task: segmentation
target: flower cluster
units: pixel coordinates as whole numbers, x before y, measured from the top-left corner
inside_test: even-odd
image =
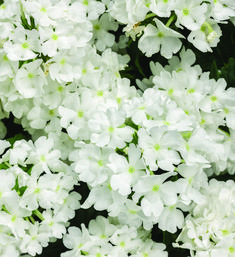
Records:
[[[147,256],[152,256],[167,257],[167,253],[168,252],[164,251],[165,247],[163,243],[157,243],[153,241],[149,238],[149,232],[142,230],[138,230],[134,227],[117,223],[115,220],[111,221],[99,215],[95,220],[90,221],[88,229],[82,224],[80,229],[76,227],[70,227],[68,230],[68,234],[66,234],[63,240],[66,247],[72,250],[61,254],[61,257],[69,257],[86,255],[87,256],[107,256],[111,257],[116,256],[121,256],[126,257],[130,255],[134,257]]]
[[[179,237],[175,246],[192,250],[190,255],[200,257],[233,256],[235,251],[233,222],[234,182],[210,181],[210,176],[216,176],[222,173],[235,174],[235,88],[228,88],[224,79],[213,80],[199,65],[195,65],[196,57],[192,50],[182,47],[185,29],[189,30],[188,41],[203,52],[212,50],[217,44],[222,33],[218,24],[235,19],[235,6],[232,1],[140,0],[97,1],[93,0],[5,0],[0,7],[0,119],[7,120],[11,114],[33,140],[4,139],[8,134],[4,122],[0,122],[0,255],[16,257],[26,254],[31,257],[42,253],[42,248],[62,237],[65,246],[70,250],[61,254],[61,257],[93,256],[99,257],[152,256],[167,257],[166,245],[151,240],[151,229],[156,228],[173,234],[183,229]],[[128,37],[138,38],[138,47],[148,58],[158,52],[170,61],[164,66],[155,61],[148,62],[152,75],[142,80],[136,79],[136,85],[121,73],[129,68]],[[91,207],[98,211],[107,211],[108,219],[100,216],[90,222],[88,227],[70,227],[66,230],[77,209]],[[75,189],[79,182],[86,183],[89,189],[88,197],[84,199]]]
[[[210,181],[210,182],[208,187],[202,190],[202,194],[204,195],[205,199],[203,203],[192,206],[190,213],[186,218],[184,227],[177,241],[183,243],[179,246],[187,248],[196,253],[195,257],[214,257],[219,256],[230,257],[234,256],[235,250],[235,227],[234,225],[235,219],[234,215],[235,211],[235,203],[234,199],[235,189],[234,181],[230,180],[226,182],[220,182],[214,179]]]
[[[109,10],[112,17],[113,17],[126,26],[124,30],[128,36],[131,36],[134,40],[143,33],[138,43],[139,49],[149,57],[160,51],[161,55],[168,59],[172,57],[172,55],[180,50],[182,43],[179,38],[185,38],[182,34],[176,31],[176,29],[187,29],[190,33],[186,39],[202,52],[212,51],[212,47],[216,47],[222,34],[221,30],[218,24],[226,22],[235,16],[235,5],[233,1],[225,0],[211,0],[207,1],[199,0],[190,1],[184,0],[142,0],[138,1],[130,0],[117,0],[115,1],[109,1]],[[165,24],[156,18],[170,18]],[[170,28],[170,26],[174,20],[175,27]],[[148,19],[154,17],[152,24]]]
[[[79,201],[82,197],[76,192],[70,192],[78,180],[77,176],[72,172],[69,166],[60,160],[60,151],[54,148],[54,143],[52,139],[42,136],[37,139],[33,145],[32,141],[19,140],[10,148],[10,143],[6,141],[1,140],[1,152],[5,152],[2,156],[0,165],[1,169],[0,176],[0,221],[1,233],[0,252],[1,256],[19,256],[19,253],[28,253],[32,256],[42,253],[42,248],[48,245],[49,241],[62,237],[66,232],[67,221],[75,216],[75,210],[79,208]]]

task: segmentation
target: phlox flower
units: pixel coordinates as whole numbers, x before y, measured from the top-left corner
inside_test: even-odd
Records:
[[[35,20],[38,25],[47,27],[51,25],[56,25],[56,22],[51,19],[50,16],[50,12],[53,8],[52,6],[52,2],[47,0],[41,0],[37,1],[22,1],[22,3],[27,14],[31,15]]]
[[[43,62],[39,59],[32,62],[26,64],[21,67],[16,74],[16,75],[13,81],[15,86],[15,87],[24,98],[29,98],[37,96],[41,96],[43,92],[43,87],[46,83],[45,77],[43,72],[39,65]]]
[[[174,9],[176,0],[167,0],[169,1],[161,0],[158,1],[154,0],[150,0],[146,1],[149,2],[149,6],[150,10],[158,16],[161,17],[170,17],[172,9],[173,11]]]
[[[154,54],[160,51],[161,55],[168,59],[170,59],[171,58],[173,53],[177,53],[180,49],[182,42],[178,39],[180,38],[184,38],[181,34],[167,27],[159,20],[155,18],[154,20],[157,26],[157,28],[151,24],[148,24],[146,28],[144,30],[144,34],[139,40],[138,46],[141,51],[148,57],[150,57]]]
[[[92,21],[93,25],[93,38],[96,42],[95,43],[96,48],[100,51],[104,51],[104,49],[108,47],[112,47],[115,41],[115,36],[112,34],[108,32],[111,31],[116,31],[118,28],[118,23],[114,21],[114,20],[109,14],[105,13],[99,18],[99,20]]]
[[[138,246],[141,242],[141,239],[138,238],[137,233],[137,229],[134,227],[129,227],[126,225],[121,228],[116,230],[110,239],[110,241],[114,246],[111,251],[110,256],[112,256],[112,252],[114,252],[114,256],[116,256],[117,253],[117,256],[128,256],[128,253],[134,251]]]
[[[40,231],[48,235],[50,236],[48,237],[62,238],[63,234],[67,233],[66,232],[65,223],[62,216],[59,213],[57,214],[55,216],[51,210],[47,210],[42,213],[44,219],[40,224]]]
[[[87,145],[86,145],[81,149],[77,151],[71,153],[69,159],[75,161],[74,165],[74,169],[79,175],[79,179],[87,183],[93,187],[100,185],[106,181],[109,177],[110,172],[111,173],[110,169],[107,164],[109,163],[109,158],[110,154],[114,152],[114,150],[107,147],[100,148],[95,145],[91,144]]]
[[[4,43],[3,48],[7,54],[8,58],[13,61],[24,60],[34,59],[38,54],[34,52],[40,52],[40,48],[41,48],[39,41],[39,35],[37,30],[26,30],[21,27],[17,27],[13,33],[8,41]]]
[[[50,169],[52,169],[61,164],[61,161],[59,160],[60,156],[60,151],[57,149],[53,149],[54,142],[52,138],[46,138],[45,136],[41,136],[43,137],[40,137],[35,141],[34,146],[30,153],[26,163],[29,164],[34,164],[33,170],[38,173],[40,174],[44,171],[49,174],[51,173]]]
[[[99,211],[102,210],[108,210],[110,216],[117,216],[120,211],[120,208],[126,200],[126,196],[124,196],[120,195],[117,191],[112,190],[110,183],[106,182],[101,185],[96,187],[91,188],[89,195],[85,202],[83,203],[81,207],[85,209],[87,209],[94,205],[94,208]]]
[[[72,45],[76,44],[76,39],[75,35],[72,34],[73,29],[73,25],[71,24],[66,23],[66,24],[62,23],[57,25],[55,28],[49,27],[40,27],[39,33],[40,35],[40,39],[42,46],[42,53],[51,57],[55,56],[59,50],[64,49],[70,49]]]
[[[234,11],[235,6],[233,1],[225,0],[217,0],[215,1],[211,1],[211,16],[216,20],[220,21],[227,20],[230,18],[235,16],[235,9]]]
[[[28,233],[24,236],[22,242],[20,246],[20,249],[22,253],[28,253],[32,256],[34,256],[37,254],[41,254],[42,252],[42,247],[46,247],[48,244],[48,238],[45,233],[40,231],[40,227],[38,222],[35,222],[35,224],[29,223]]]
[[[177,198],[177,192],[178,190],[177,185],[170,181],[164,182],[167,179],[176,174],[173,172],[170,172],[159,175],[144,176],[140,178],[138,182],[133,188],[134,192],[133,199],[137,203],[141,196],[144,196],[141,202],[141,206],[145,215],[149,217],[152,215],[156,218],[160,218],[159,217],[164,208],[164,204],[168,205],[172,205],[176,202]]]
[[[15,204],[13,203],[17,204],[17,194],[15,190],[12,190],[12,189],[15,185],[15,177],[13,174],[13,173],[5,171],[2,170],[0,174],[0,207],[2,210],[2,206],[5,205],[7,206],[10,203]]]
[[[47,62],[47,63],[49,67],[49,72],[51,79],[60,83],[68,82],[72,82],[76,79],[79,79],[81,76],[82,70],[80,61],[84,55],[84,51],[82,50],[78,50],[75,52],[64,50],[65,51],[61,51],[55,56]]]
[[[90,20],[94,20],[98,18],[101,14],[105,12],[105,6],[102,2],[98,2],[94,0],[78,0],[78,2],[82,3],[86,10],[87,14],[87,18]]]
[[[91,220],[89,223],[88,230],[90,234],[94,237],[96,241],[98,241],[101,245],[106,244],[108,243],[109,239],[113,234],[115,232],[116,228],[113,224],[110,223],[108,219],[107,219],[102,216],[97,216],[95,220]]]
[[[19,6],[19,2],[14,0],[6,0],[2,3],[1,1],[0,10],[0,15],[1,19],[10,19],[16,17],[18,15],[19,11],[18,11],[20,7]]]
[[[204,22],[206,18],[207,4],[205,3],[202,4],[202,0],[198,0],[191,2],[190,2],[186,0],[177,0],[175,4],[174,9],[177,16],[176,26],[182,28],[181,24],[190,30],[194,30],[199,29]]]
[[[143,151],[143,157],[147,165],[149,165],[150,169],[153,171],[158,169],[158,167],[164,170],[171,171],[175,168],[173,164],[180,164],[181,159],[178,153],[175,149],[180,145],[182,141],[182,137],[178,132],[174,131],[168,131],[167,126],[161,127],[153,127],[148,131],[142,128],[137,133],[139,138],[138,141],[139,145]]]
[[[111,16],[118,20],[119,22],[133,26],[135,24],[143,20],[144,20],[145,17],[149,9],[146,5],[146,1],[144,0],[137,1],[133,0],[120,0],[118,1],[114,1],[114,3],[110,4],[110,12]]]
[[[109,160],[110,162],[108,165],[114,173],[111,177],[110,182],[110,184],[113,190],[118,190],[118,192],[122,195],[129,195],[131,192],[131,188],[133,184],[137,183],[138,179],[142,176],[146,174],[145,171],[146,168],[143,159],[139,156],[141,156],[141,152],[139,148],[135,147],[135,145],[134,144],[130,144],[128,148],[128,160],[123,156],[113,153],[109,156]]]
[[[73,139],[81,138],[82,139],[88,139],[90,135],[90,131],[87,123],[89,118],[93,112],[96,105],[90,104],[90,98],[91,100],[90,93],[88,92],[84,92],[80,94],[76,93],[74,93],[68,94],[64,99],[61,106],[59,106],[58,111],[61,117],[60,122],[61,126],[65,128],[66,128],[68,135]]]
[[[93,248],[92,247],[94,243],[91,239],[91,237],[89,233],[84,224],[81,224],[81,231],[79,228],[75,227],[69,227],[68,230],[68,234],[66,234],[63,238],[63,242],[65,246],[71,250],[61,254],[61,257],[76,257],[81,256],[81,251],[84,250],[91,248]]]
[[[47,174],[46,174],[42,176],[38,179],[37,175],[33,174],[27,182],[27,188],[22,196],[19,201],[20,206],[29,210],[36,210],[40,206],[45,209],[52,208],[54,203],[56,202],[56,195],[55,191],[56,187],[56,182],[55,182],[53,177],[57,175]]]
[[[125,147],[126,143],[132,141],[132,134],[134,133],[134,129],[128,126],[124,126],[125,119],[125,115],[122,111],[117,111],[114,109],[109,109],[106,113],[102,112],[98,112],[92,115],[91,119],[88,121],[88,125],[91,131],[91,142],[95,144],[100,147],[106,146],[113,148],[121,148]]]
[[[137,253],[132,255],[134,257],[141,257],[145,256],[152,257],[158,256],[159,257],[167,257],[168,255],[166,251],[164,251],[166,247],[163,243],[157,243],[150,239],[148,239],[142,244],[141,244],[137,251]]]
[[[191,43],[202,52],[208,52],[206,51],[212,52],[211,46],[212,47],[216,47],[219,41],[219,39],[222,34],[222,32],[220,28],[217,23],[213,20],[206,20],[199,29],[192,31],[189,35],[187,39]]]

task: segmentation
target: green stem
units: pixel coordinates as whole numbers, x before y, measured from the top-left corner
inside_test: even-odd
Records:
[[[169,19],[166,24],[165,26],[168,27],[170,26],[173,21],[174,21],[176,16],[175,15],[174,13]]]
[[[37,210],[34,210],[33,213],[34,214],[42,221],[44,220],[44,218],[42,214],[40,214],[42,213]]]
[[[4,162],[6,165],[7,166],[10,168],[12,167],[8,162]]]
[[[152,13],[150,13],[145,16],[145,20],[156,16],[156,14]]]

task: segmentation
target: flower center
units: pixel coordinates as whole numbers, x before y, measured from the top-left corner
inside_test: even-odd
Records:
[[[189,12],[188,8],[184,8],[183,10],[183,14],[186,15],[190,14],[189,13]]]
[[[22,46],[25,50],[26,49],[29,47],[29,43],[26,42],[22,44]]]
[[[163,38],[164,37],[164,33],[160,31],[157,36],[160,38]]]

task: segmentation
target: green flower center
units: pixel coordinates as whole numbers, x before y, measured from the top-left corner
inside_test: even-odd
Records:
[[[46,13],[46,10],[43,6],[40,10],[41,12]]]
[[[130,174],[131,173],[134,173],[135,172],[135,168],[132,166],[130,166],[128,170]]]
[[[17,218],[17,216],[15,215],[13,215],[11,221],[14,222]]]
[[[154,185],[152,189],[152,191],[157,192],[160,188],[160,186],[158,185]]]
[[[29,43],[26,42],[22,44],[22,46],[25,50],[26,49],[29,47]]]
[[[113,127],[109,127],[108,131],[111,133],[115,132],[114,131],[114,128]]]
[[[235,252],[235,248],[234,247],[230,247],[229,250],[230,253],[234,253]]]
[[[98,24],[96,24],[92,27],[96,30],[100,30],[100,25]]]
[[[6,9],[6,5],[4,4],[2,4],[0,8],[3,10]]]
[[[210,98],[212,102],[216,102],[217,101],[217,97],[215,96],[211,96]]]
[[[43,154],[40,158],[41,161],[44,162],[46,161],[45,155],[44,157]]]
[[[183,10],[183,14],[186,15],[190,14],[189,13],[189,12],[188,8],[184,8]]]
[[[62,65],[65,64],[66,61],[65,58],[62,58],[60,61],[61,66]]]
[[[55,110],[51,109],[53,110],[49,110],[49,115],[53,116],[55,114]]]
[[[97,96],[101,97],[102,95],[103,97],[103,91],[97,91]]]
[[[82,110],[81,110],[79,111],[78,112],[78,117],[81,118],[82,118],[84,114]]]
[[[9,61],[9,59],[6,54],[5,56],[4,54],[3,59],[5,61]]]
[[[188,93],[191,94],[195,92],[196,91],[192,88],[188,90]]]
[[[119,105],[121,102],[121,98],[120,97],[116,97],[116,100]]]
[[[168,95],[171,96],[173,94],[174,90],[172,88],[168,90]]]
[[[129,213],[131,214],[135,214],[138,213],[134,210],[129,210]]]
[[[159,144],[155,144],[154,147],[154,148],[157,152],[160,148],[160,145]]]
[[[164,33],[160,31],[157,36],[160,38],[163,38],[164,37]]]
[[[59,37],[55,34],[54,34],[51,36],[52,40],[55,40],[55,42],[58,38]]]
[[[89,4],[88,0],[84,0],[83,3],[83,5],[88,5]]]
[[[100,167],[103,166],[104,162],[103,164],[103,160],[99,160],[98,163],[98,164]]]
[[[37,187],[34,191],[34,193],[39,193],[40,191],[39,187],[38,189]]]
[[[223,235],[225,236],[229,235],[229,232],[226,230],[222,230]]]
[[[56,89],[60,92],[63,92],[64,88],[61,86],[60,86]]]
[[[31,79],[35,76],[34,75],[33,73],[28,73],[28,78]]]
[[[124,248],[125,247],[125,243],[123,241],[119,244],[120,246],[120,247]]]

